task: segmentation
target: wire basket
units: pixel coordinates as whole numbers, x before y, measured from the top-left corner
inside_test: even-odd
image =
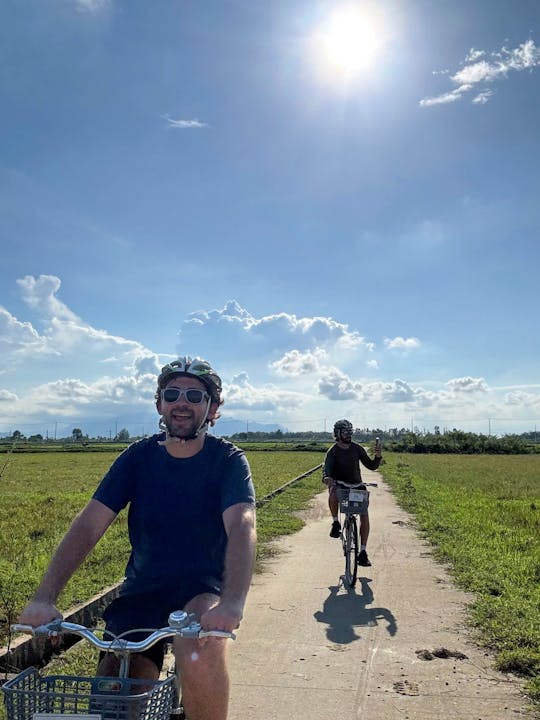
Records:
[[[41,676],[35,668],[29,668],[2,686],[6,708],[7,720],[32,720],[36,714],[87,715],[99,716],[104,720],[163,720],[171,712],[175,696],[175,677],[171,676],[164,680],[157,681],[139,680],[128,678],[62,676],[57,675]]]
[[[360,490],[344,488],[338,488],[338,494],[340,510],[343,514],[363,514],[367,513],[369,505],[369,491],[364,489]]]

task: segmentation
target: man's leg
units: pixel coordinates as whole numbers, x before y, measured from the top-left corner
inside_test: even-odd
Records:
[[[366,512],[366,514],[360,515],[360,538],[361,546],[365,548],[367,546],[368,536],[369,538],[370,526],[369,516]]]
[[[227,660],[228,640],[223,638],[210,638],[201,640],[187,639],[174,639],[174,650],[182,688],[182,703],[188,720],[227,720],[230,688]],[[184,610],[195,613],[198,618],[219,601],[219,597],[211,593],[205,593],[197,596],[187,603]]]
[[[157,680],[159,677],[159,671],[157,666],[151,659],[140,654],[135,654],[131,656],[129,672],[129,677],[135,679],[144,679]],[[117,677],[119,672],[120,660],[112,653],[106,653],[100,660],[97,671],[97,676],[110,677]]]
[[[337,489],[335,485],[331,485],[329,488],[329,495],[328,502],[331,515],[333,520],[331,529],[330,533],[330,537],[339,538],[340,534],[341,528],[338,518],[338,498]]]
[[[360,552],[358,556],[358,563],[362,566],[372,566],[367,555],[367,548],[366,548],[369,535],[370,527],[369,515],[366,513],[359,516],[360,522],[360,546],[361,544]]]

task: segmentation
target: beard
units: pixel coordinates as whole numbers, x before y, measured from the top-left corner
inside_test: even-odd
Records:
[[[181,424],[175,421],[171,418],[163,417],[163,423],[165,426],[170,437],[175,437],[181,439],[186,439],[192,437],[199,429],[200,422],[195,419],[192,419]]]

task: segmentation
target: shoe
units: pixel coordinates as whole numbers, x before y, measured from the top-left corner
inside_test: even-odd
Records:
[[[359,565],[361,566],[368,567],[372,565],[367,555],[367,554],[366,550],[361,550],[358,556],[357,560]]]
[[[336,521],[333,521],[330,533],[330,537],[335,538],[339,538],[340,536],[341,529],[341,525],[339,521],[335,520]]]

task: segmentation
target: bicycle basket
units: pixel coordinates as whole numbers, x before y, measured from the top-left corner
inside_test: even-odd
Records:
[[[357,514],[366,513],[369,505],[369,492],[365,489],[354,489],[339,488],[339,497],[340,509],[342,513]]]
[[[100,677],[52,676],[41,676],[35,668],[29,668],[3,685],[4,698],[7,720],[32,720],[36,716],[55,714],[70,715],[94,715],[104,720],[161,720],[169,714],[173,706],[175,677],[171,676],[163,681],[155,681]]]

